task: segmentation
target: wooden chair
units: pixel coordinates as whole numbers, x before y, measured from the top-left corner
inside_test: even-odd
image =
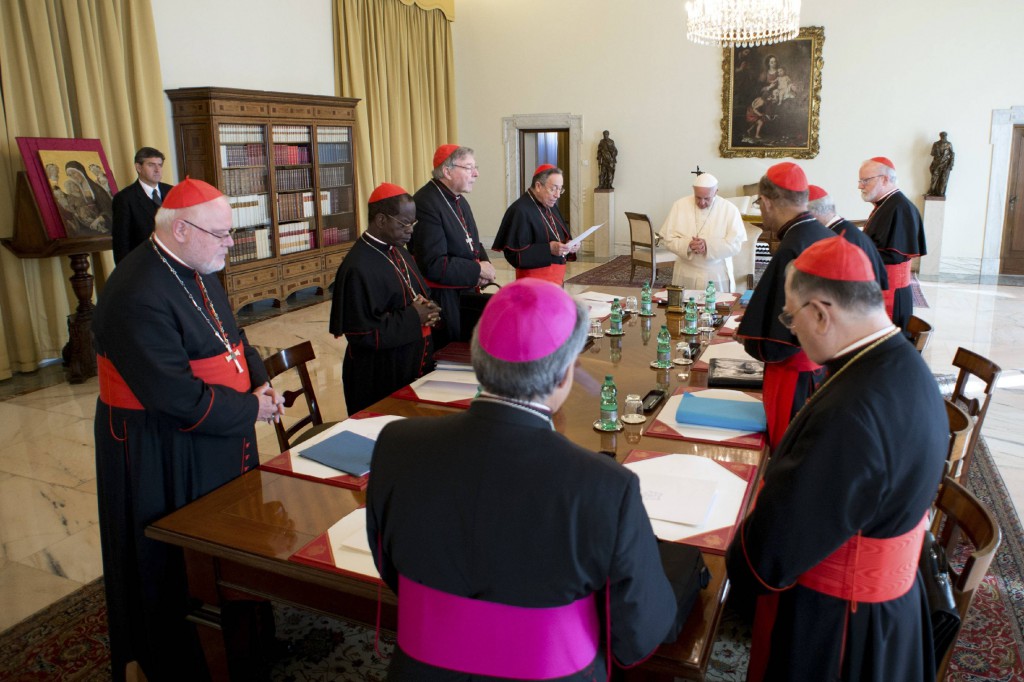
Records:
[[[959,537],[965,537],[973,547],[973,551],[968,555],[959,570],[950,562],[950,573],[953,592],[962,623],[966,621],[967,615],[976,591],[983,579],[1001,541],[1001,532],[992,513],[971,492],[947,476],[940,487],[935,506],[935,513],[932,524],[932,532],[951,560],[956,554]],[[937,681],[942,682],[945,678],[946,670],[956,644],[955,640],[938,666]]]
[[[917,350],[921,353],[925,350],[930,340],[930,336],[934,328],[929,323],[914,315],[911,315],[905,330],[910,336],[912,342]]]
[[[657,276],[657,264],[662,263],[674,263],[676,255],[666,249],[656,246],[659,240],[655,238],[654,232],[649,217],[645,214],[626,212],[625,214],[629,222],[630,230],[630,239],[631,265],[630,282],[634,278],[637,265],[648,266],[652,269],[651,280],[652,287],[655,283]]]
[[[998,365],[972,351],[959,347],[952,364],[960,370],[951,397],[953,401],[962,407],[972,417],[974,424],[963,462],[961,479],[967,475],[981,431],[983,422],[1001,369]],[[966,391],[967,382],[972,375],[984,381],[985,387],[982,399],[968,397]]]
[[[275,422],[275,429],[282,452],[318,433],[331,424],[325,425],[321,415],[308,369],[306,364],[316,358],[312,345],[308,340],[289,348],[280,351],[264,359],[264,363],[269,379],[273,379],[291,368],[298,372],[301,388],[294,390],[286,390],[281,393],[285,399],[284,406],[291,409],[299,396],[304,396],[309,413],[287,428],[280,422]],[[296,438],[296,434],[309,424],[314,427]]]
[[[963,465],[973,426],[972,420],[965,410],[960,407],[950,399],[944,399],[949,424],[950,438],[946,461],[946,475],[959,483],[963,474]]]

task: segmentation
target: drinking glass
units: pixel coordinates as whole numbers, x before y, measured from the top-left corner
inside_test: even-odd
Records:
[[[621,418],[624,423],[633,424],[643,423],[646,419],[643,413],[642,398],[637,394],[628,394],[626,397]]]
[[[590,321],[590,327],[589,336],[593,338],[600,338],[604,337],[603,329],[601,320],[595,319]]]
[[[633,296],[628,296],[625,300],[625,311],[632,314],[636,314],[639,312],[638,301],[637,297]]]

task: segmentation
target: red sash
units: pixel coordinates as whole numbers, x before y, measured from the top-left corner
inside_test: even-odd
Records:
[[[545,608],[525,608],[453,595],[422,585],[399,574],[398,605],[398,644],[412,658],[440,668],[472,674],[528,680],[541,680],[571,675],[589,666],[597,654],[601,631],[593,593],[565,606]]]
[[[561,287],[563,286],[566,264],[552,264],[542,268],[520,269],[516,269],[516,279],[531,278],[537,278],[549,281]]]
[[[859,534],[851,538],[817,565],[799,577],[797,583],[807,588],[850,602],[850,612],[855,612],[857,602],[878,603],[898,598],[910,591],[916,578],[923,537],[928,525],[929,515],[927,511],[922,520],[915,528],[897,537],[881,539],[864,537]],[[778,606],[779,592],[758,596],[756,609],[747,682],[759,682],[764,679],[770,654],[771,637]],[[842,644],[845,650],[845,626]]]
[[[822,367],[809,359],[804,352],[802,349],[782,362],[765,364],[763,387],[763,403],[765,408],[770,446],[774,451],[780,443],[792,416],[793,401],[798,377],[801,372],[813,371]]]
[[[886,270],[888,278],[889,288],[882,291],[886,311],[889,317],[892,318],[894,306],[894,299],[896,290],[910,286],[912,280],[911,271],[911,261],[907,260],[902,263],[884,266]]]
[[[236,354],[243,371],[239,373],[234,361],[226,359],[226,353],[189,362],[193,374],[206,383],[226,386],[240,392],[248,392],[251,387],[247,364],[242,345],[238,343],[231,348]],[[104,355],[97,355],[97,364],[100,389],[100,399],[107,405],[124,409],[141,410],[145,408],[128,386],[113,364]]]

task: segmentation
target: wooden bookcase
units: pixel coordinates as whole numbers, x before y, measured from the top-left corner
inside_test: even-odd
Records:
[[[254,301],[272,299],[277,307],[293,292],[315,286],[321,295],[333,282],[337,268],[359,234],[356,206],[354,115],[357,99],[209,87],[166,90],[172,104],[179,180],[187,176],[211,183],[226,194],[233,208],[233,226],[239,229],[225,269],[220,275],[234,311]]]

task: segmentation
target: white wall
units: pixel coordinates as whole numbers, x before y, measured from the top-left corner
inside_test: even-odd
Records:
[[[158,45],[164,89],[211,86],[330,96],[335,95],[331,0],[214,0],[151,0]],[[174,179],[178,180],[176,155],[173,150],[164,150],[168,155],[167,166]],[[173,127],[169,100],[165,98],[168,132],[173,144]]]
[[[696,164],[718,175],[725,195],[757,180],[773,159],[719,159],[723,51],[686,42],[684,0],[472,0],[457,2],[454,35],[460,143],[475,147],[482,174],[470,198],[483,234],[493,236],[505,208],[501,119],[516,113],[581,113],[590,177],[584,204],[584,221],[592,219],[591,193],[597,179],[596,144],[608,128],[620,151],[616,176],[617,235],[621,244],[627,232],[623,210],[646,212],[660,225],[672,201],[689,191],[690,171]],[[1017,0],[991,0],[969,6],[944,0],[898,0],[881,5],[804,0],[801,24],[825,26],[820,144],[819,158],[800,162],[813,182],[829,189],[846,218],[866,218],[869,207],[860,201],[855,182],[860,161],[881,154],[895,160],[903,189],[919,203],[928,183],[929,149],[941,129],[948,131],[957,155],[947,194],[943,256],[981,258],[990,158],[989,130],[992,110],[1024,104],[1024,42],[1018,35],[1024,22],[1024,4]],[[216,0],[152,0],[165,89],[206,85],[334,95],[331,0]]]
[[[470,200],[482,232],[493,234],[504,210],[501,118],[514,114],[566,112],[583,115],[585,158],[592,160],[583,216],[589,225],[592,214],[591,189],[597,185],[596,146],[606,128],[620,150],[615,180],[618,242],[624,244],[628,230],[622,211],[647,212],[659,226],[673,200],[689,192],[690,172],[697,164],[719,177],[723,194],[732,194],[742,185],[756,181],[775,159],[719,159],[723,50],[690,44],[686,39],[683,0],[646,0],[630,3],[613,0],[474,0],[458,3],[454,28],[460,143],[475,147],[482,172]],[[820,144],[819,157],[800,162],[813,182],[829,189],[846,218],[866,218],[870,207],[860,200],[856,187],[858,167],[863,159],[880,154],[894,159],[903,189],[919,204],[929,182],[930,145],[946,129],[957,155],[947,194],[943,256],[981,257],[990,157],[989,134],[991,111],[1024,103],[1024,79],[1015,74],[1024,60],[1024,43],[1018,36],[1024,21],[1024,6],[1017,0],[999,0],[967,6],[960,3],[911,0],[874,5],[805,0],[800,24],[825,26]]]

